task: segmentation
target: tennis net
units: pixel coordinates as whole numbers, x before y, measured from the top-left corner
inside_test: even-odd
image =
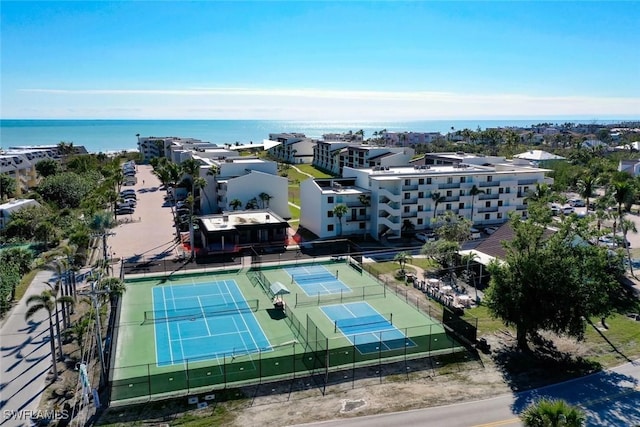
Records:
[[[144,312],[144,323],[169,321],[192,320],[203,318],[218,316],[224,316],[257,311],[259,308],[259,299],[254,300],[240,301],[216,305],[202,306],[178,309],[152,310]]]
[[[393,325],[393,313],[388,314],[378,314],[374,315],[350,318],[340,319],[334,321],[334,332],[342,331],[344,334],[368,332],[366,331],[356,331],[364,327],[368,327],[365,329],[369,329]]]
[[[328,272],[317,274],[295,274],[292,276],[294,281],[298,283],[329,282],[338,280],[334,277],[336,276]]]

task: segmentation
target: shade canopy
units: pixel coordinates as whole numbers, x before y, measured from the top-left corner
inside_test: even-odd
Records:
[[[271,291],[275,296],[288,294],[291,292],[280,282],[275,282],[271,284],[270,289]]]

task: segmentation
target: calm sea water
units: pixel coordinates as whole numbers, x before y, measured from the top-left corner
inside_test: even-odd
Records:
[[[63,141],[85,146],[89,152],[104,152],[137,149],[137,135],[162,137],[167,136],[190,137],[217,144],[259,142],[268,137],[269,133],[290,132],[300,132],[311,137],[319,137],[325,133],[337,133],[364,130],[365,138],[371,137],[374,132],[384,129],[391,131],[437,132],[448,133],[453,126],[455,130],[515,126],[528,127],[549,120],[470,120],[391,122],[336,122],[245,120],[12,120],[2,119],[0,123],[0,148],[22,145],[54,145]],[[574,119],[556,120],[552,123],[581,122]],[[615,121],[599,121],[599,123],[614,123]]]

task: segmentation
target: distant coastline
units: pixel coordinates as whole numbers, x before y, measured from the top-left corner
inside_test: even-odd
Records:
[[[439,132],[445,134],[453,130],[499,127],[528,127],[541,123],[592,123],[606,125],[640,120],[640,119],[596,120],[569,118],[540,119],[446,120],[432,120],[397,122],[369,121],[295,121],[273,120],[70,120],[0,119],[0,148],[21,145],[52,145],[63,141],[85,146],[89,152],[110,152],[126,150],[137,150],[137,133],[141,136],[175,136],[196,138],[216,144],[260,142],[268,137],[269,133],[292,132],[299,132],[311,137],[319,137],[325,133],[337,133],[364,130],[366,139],[382,129],[392,131]]]

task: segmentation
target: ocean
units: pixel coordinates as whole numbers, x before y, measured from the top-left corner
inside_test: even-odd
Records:
[[[257,120],[26,120],[0,119],[0,149],[6,149],[12,146],[37,145],[55,145],[63,141],[85,146],[88,151],[95,153],[137,149],[137,135],[163,137],[167,136],[190,137],[217,144],[260,142],[268,137],[269,133],[299,132],[311,137],[319,137],[325,133],[339,133],[363,129],[365,138],[372,137],[373,133],[385,129],[390,131],[439,132],[445,134],[453,129],[460,130],[467,128],[474,130],[495,127],[509,127],[513,126],[526,127],[544,122],[561,124],[566,122],[581,123],[591,123],[595,121],[582,121],[574,119],[534,120],[445,120],[394,122],[331,122],[309,121]],[[619,121],[597,121],[602,124],[616,123]]]

